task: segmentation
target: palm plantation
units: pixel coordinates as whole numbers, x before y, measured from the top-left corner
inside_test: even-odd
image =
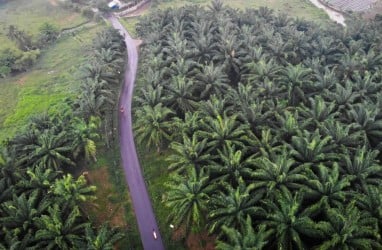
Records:
[[[58,107],[59,113],[49,112],[31,117],[26,126],[18,131],[15,137],[7,139],[1,146],[0,165],[0,249],[113,249],[114,245],[125,235],[117,228],[112,228],[106,224],[99,227],[95,226],[82,206],[84,202],[94,200],[96,187],[88,184],[85,176],[77,174],[73,175],[69,173],[86,162],[96,161],[96,144],[100,143],[102,134],[102,138],[106,143],[110,143],[110,137],[112,114],[108,112],[112,109],[116,96],[111,86],[119,81],[120,64],[123,60],[124,49],[121,45],[119,35],[111,30],[105,30],[96,37],[93,44],[96,52],[94,56],[100,63],[91,63],[84,67],[80,88],[84,91],[75,99],[68,98]],[[108,46],[106,51],[102,45]]]
[[[224,6],[220,0],[214,0],[207,9],[196,6],[164,10],[142,18],[136,30],[143,39],[141,67],[146,69],[140,78],[140,88],[137,92],[135,111],[136,136],[140,144],[163,149],[171,182],[163,188],[167,191],[163,203],[168,206],[169,220],[177,228],[186,228],[185,239],[193,232],[207,232],[216,237],[218,249],[380,249],[382,244],[380,211],[382,167],[381,159],[381,81],[381,20],[355,21],[346,29],[336,25],[322,27],[307,21],[294,19],[266,8],[237,10]]]

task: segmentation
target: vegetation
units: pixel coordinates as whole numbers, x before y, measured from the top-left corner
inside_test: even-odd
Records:
[[[4,31],[0,33],[0,41],[1,45],[0,54],[0,79],[13,74],[23,72],[29,69],[36,63],[38,58],[42,53],[42,49],[55,42],[59,34],[61,28],[79,24],[85,20],[77,15],[66,11],[53,5],[58,3],[54,1],[48,2],[40,0],[30,1],[21,0],[19,1],[10,1],[6,3],[1,3],[0,14],[0,28]],[[28,16],[28,18],[24,18],[23,14]]]
[[[141,66],[145,72],[140,76],[141,86],[135,100],[135,116],[136,136],[140,143],[149,145],[159,153],[166,150],[168,171],[171,176],[164,187],[166,191],[162,198],[169,209],[168,223],[174,224],[176,229],[183,231],[185,238],[192,233],[206,231],[216,236],[218,249],[250,248],[265,249],[376,249],[382,248],[380,211],[382,166],[380,162],[381,126],[380,96],[382,91],[381,22],[377,20],[367,22],[355,20],[344,29],[336,24],[323,28],[307,20],[294,19],[266,8],[237,10],[224,6],[221,1],[214,1],[207,9],[195,6],[159,11],[143,18],[137,26],[137,34],[144,39]]]
[[[72,168],[96,159],[96,142],[104,130],[102,138],[107,144],[110,139],[110,131],[114,130],[109,122],[112,108],[113,85],[119,82],[119,73],[123,64],[114,63],[123,60],[125,48],[118,32],[111,29],[107,29],[99,33],[93,43],[94,56],[83,68],[81,87],[84,91],[74,100],[68,98],[64,104],[59,104],[51,109],[51,113],[45,113],[31,117],[27,126],[18,132],[16,136],[5,141],[1,147],[0,168],[0,220],[2,227],[0,231],[0,249],[68,249],[79,248],[98,249],[113,249],[114,243],[125,236],[115,228],[111,229],[106,223],[98,229],[88,220],[86,212],[81,209],[84,202],[94,199],[95,186],[87,186],[87,182],[83,174],[77,178],[66,172],[73,172]]]

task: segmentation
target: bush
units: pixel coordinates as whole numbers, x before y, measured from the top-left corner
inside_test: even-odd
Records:
[[[41,48],[53,43],[57,40],[59,33],[59,31],[57,27],[49,23],[44,23],[39,29],[38,46]]]
[[[22,53],[22,56],[15,61],[12,67],[15,71],[25,71],[33,65],[37,60],[40,54],[40,50],[38,49],[34,50],[33,50]]]
[[[16,60],[21,57],[21,52],[14,49],[10,49],[8,48],[1,51],[0,52],[0,77],[4,78],[10,74],[12,70],[12,68]]]
[[[93,19],[94,15],[94,14],[93,10],[89,7],[83,7],[81,13],[82,11],[82,15],[89,19]]]

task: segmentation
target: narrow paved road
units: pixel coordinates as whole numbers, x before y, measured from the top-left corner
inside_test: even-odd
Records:
[[[142,174],[137,155],[133,136],[131,112],[132,97],[138,62],[138,53],[135,41],[130,36],[126,30],[114,16],[108,18],[114,28],[118,30],[124,36],[128,54],[128,62],[125,69],[124,82],[120,98],[120,106],[124,106],[124,112],[119,114],[120,134],[120,147],[123,166],[137,220],[143,246],[145,250],[163,250],[164,248],[153,211],[144,180]],[[154,239],[153,230],[155,230],[157,239]]]

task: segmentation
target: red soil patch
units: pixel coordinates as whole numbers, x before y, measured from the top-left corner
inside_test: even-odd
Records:
[[[186,245],[187,243],[187,248],[191,250],[214,250],[215,248],[215,240],[216,240],[214,236],[209,236],[207,232],[200,232],[202,233],[195,234],[191,233],[187,238]]]
[[[90,185],[95,185],[97,188],[96,195],[97,199],[89,202],[84,205],[84,209],[93,220],[94,220],[95,224],[100,225],[104,222],[108,221],[112,227],[126,227],[125,212],[124,205],[128,199],[128,197],[124,197],[123,199],[116,197],[116,193],[113,189],[112,185],[109,181],[109,175],[106,168],[105,167],[95,170],[89,170],[86,178]]]
[[[28,77],[26,76],[25,76],[21,77],[21,78],[17,80],[17,84],[23,86],[25,83]]]
[[[49,0],[49,3],[53,6],[57,6],[58,4],[56,0]]]

